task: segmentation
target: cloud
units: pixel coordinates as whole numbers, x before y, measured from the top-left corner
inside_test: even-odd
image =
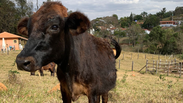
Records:
[[[138,0],[110,0],[111,3],[118,4],[127,4],[138,3],[140,1]]]
[[[84,4],[98,5],[113,4],[128,4],[137,3],[140,1],[138,0],[78,0],[76,1],[72,0],[68,0],[66,1],[62,1],[63,3],[72,4],[70,5]]]
[[[139,14],[143,12],[144,11],[150,14],[154,14],[158,12],[163,8],[165,7],[167,11],[172,10],[176,10],[174,9],[178,6],[183,6],[183,1],[181,0],[61,0],[62,3],[68,10],[77,11],[77,10],[82,12],[86,14],[90,19],[90,20],[94,19],[98,17],[111,16],[114,14],[118,14],[118,18],[126,16],[130,16],[131,12],[135,14]],[[47,0],[39,0],[39,6],[41,6],[42,2]],[[35,2],[34,5],[36,4]]]
[[[152,0],[150,1],[162,2],[168,2],[166,1],[171,2],[183,2],[182,0]]]

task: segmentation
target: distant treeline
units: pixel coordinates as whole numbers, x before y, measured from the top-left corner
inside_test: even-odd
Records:
[[[17,27],[16,27],[18,22],[22,17],[29,16],[33,13],[33,3],[31,2],[27,2],[27,0],[0,0],[0,32],[6,31],[9,32],[16,34],[17,34]]]

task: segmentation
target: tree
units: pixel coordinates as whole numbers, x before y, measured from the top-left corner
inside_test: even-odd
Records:
[[[165,29],[163,29],[159,26],[155,27],[154,27],[149,35],[148,34],[145,40],[144,38],[144,41],[147,47],[146,51],[152,53],[154,53],[154,51],[158,52],[162,54],[169,54],[176,53],[180,53],[180,49],[181,50],[178,46],[178,43],[177,42],[179,39],[180,38],[178,34],[176,33],[171,29],[163,30]]]
[[[118,16],[115,14],[113,14],[112,17],[115,17],[118,21]]]
[[[130,20],[131,24],[134,20],[134,16],[131,11],[130,18],[129,16]]]
[[[124,31],[119,30],[115,30],[114,33],[115,36],[120,37],[125,37],[126,36],[126,32]]]
[[[152,42],[156,42],[156,43],[161,45],[162,48],[163,45],[163,41],[164,43],[163,39],[165,35],[165,31],[160,28],[162,27],[158,26],[156,28],[155,26],[152,30],[149,35],[149,40]]]
[[[129,27],[130,25],[130,21],[129,17],[123,17],[125,18],[121,17],[120,20],[121,27],[126,28],[124,27]]]
[[[104,37],[111,35],[110,31],[106,30],[99,30],[101,31],[96,31],[94,35],[98,37],[106,38]]]
[[[165,11],[166,13],[166,8],[163,8],[160,12],[156,13],[157,17],[158,15],[161,21],[164,17]]]
[[[144,11],[144,12],[141,13],[142,16],[144,21],[145,21],[146,16],[147,18],[148,13]]]
[[[104,26],[108,28],[110,28],[112,24],[114,27],[119,27],[119,23],[117,18],[112,16],[108,16],[110,17],[103,17],[101,20],[101,22],[102,20],[105,25]]]
[[[171,17],[173,13],[173,11],[169,11],[164,14],[164,18]]]
[[[183,14],[183,7],[176,7],[175,12],[176,17],[178,15]]]
[[[149,17],[147,17],[147,18],[142,26],[144,28],[148,29],[152,29],[154,27],[159,25],[159,18],[157,16],[153,15],[149,15]]]
[[[142,15],[135,15],[134,20],[143,20],[143,19]]]
[[[15,5],[12,1],[6,0],[1,0],[0,3],[0,32],[6,31],[9,32],[16,33],[15,26],[15,24],[16,20],[14,18],[16,14],[16,10]]]
[[[9,32],[16,34],[17,32],[17,24],[18,22],[22,17],[29,16],[32,14],[32,5],[31,3],[27,3],[26,0],[16,0],[13,2],[10,0],[0,0],[0,32],[6,31]]]
[[[141,28],[140,25],[136,24],[132,24],[126,31],[127,35],[129,38],[133,45],[134,47],[138,39],[139,35],[140,35],[144,32]]]
[[[18,16],[21,18],[25,16],[28,16],[32,15],[33,12],[32,7],[33,9],[33,3],[31,2],[28,3],[27,0],[15,0],[17,5],[19,6],[17,8]]]
[[[69,15],[74,11],[70,10],[67,12],[68,14]]]

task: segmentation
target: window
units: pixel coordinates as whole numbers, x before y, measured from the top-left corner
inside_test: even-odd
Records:
[[[17,40],[14,40],[14,43],[17,43]]]

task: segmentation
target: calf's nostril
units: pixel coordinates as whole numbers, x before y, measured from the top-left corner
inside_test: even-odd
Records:
[[[22,64],[25,66],[27,66],[32,63],[30,61],[26,61]]]

